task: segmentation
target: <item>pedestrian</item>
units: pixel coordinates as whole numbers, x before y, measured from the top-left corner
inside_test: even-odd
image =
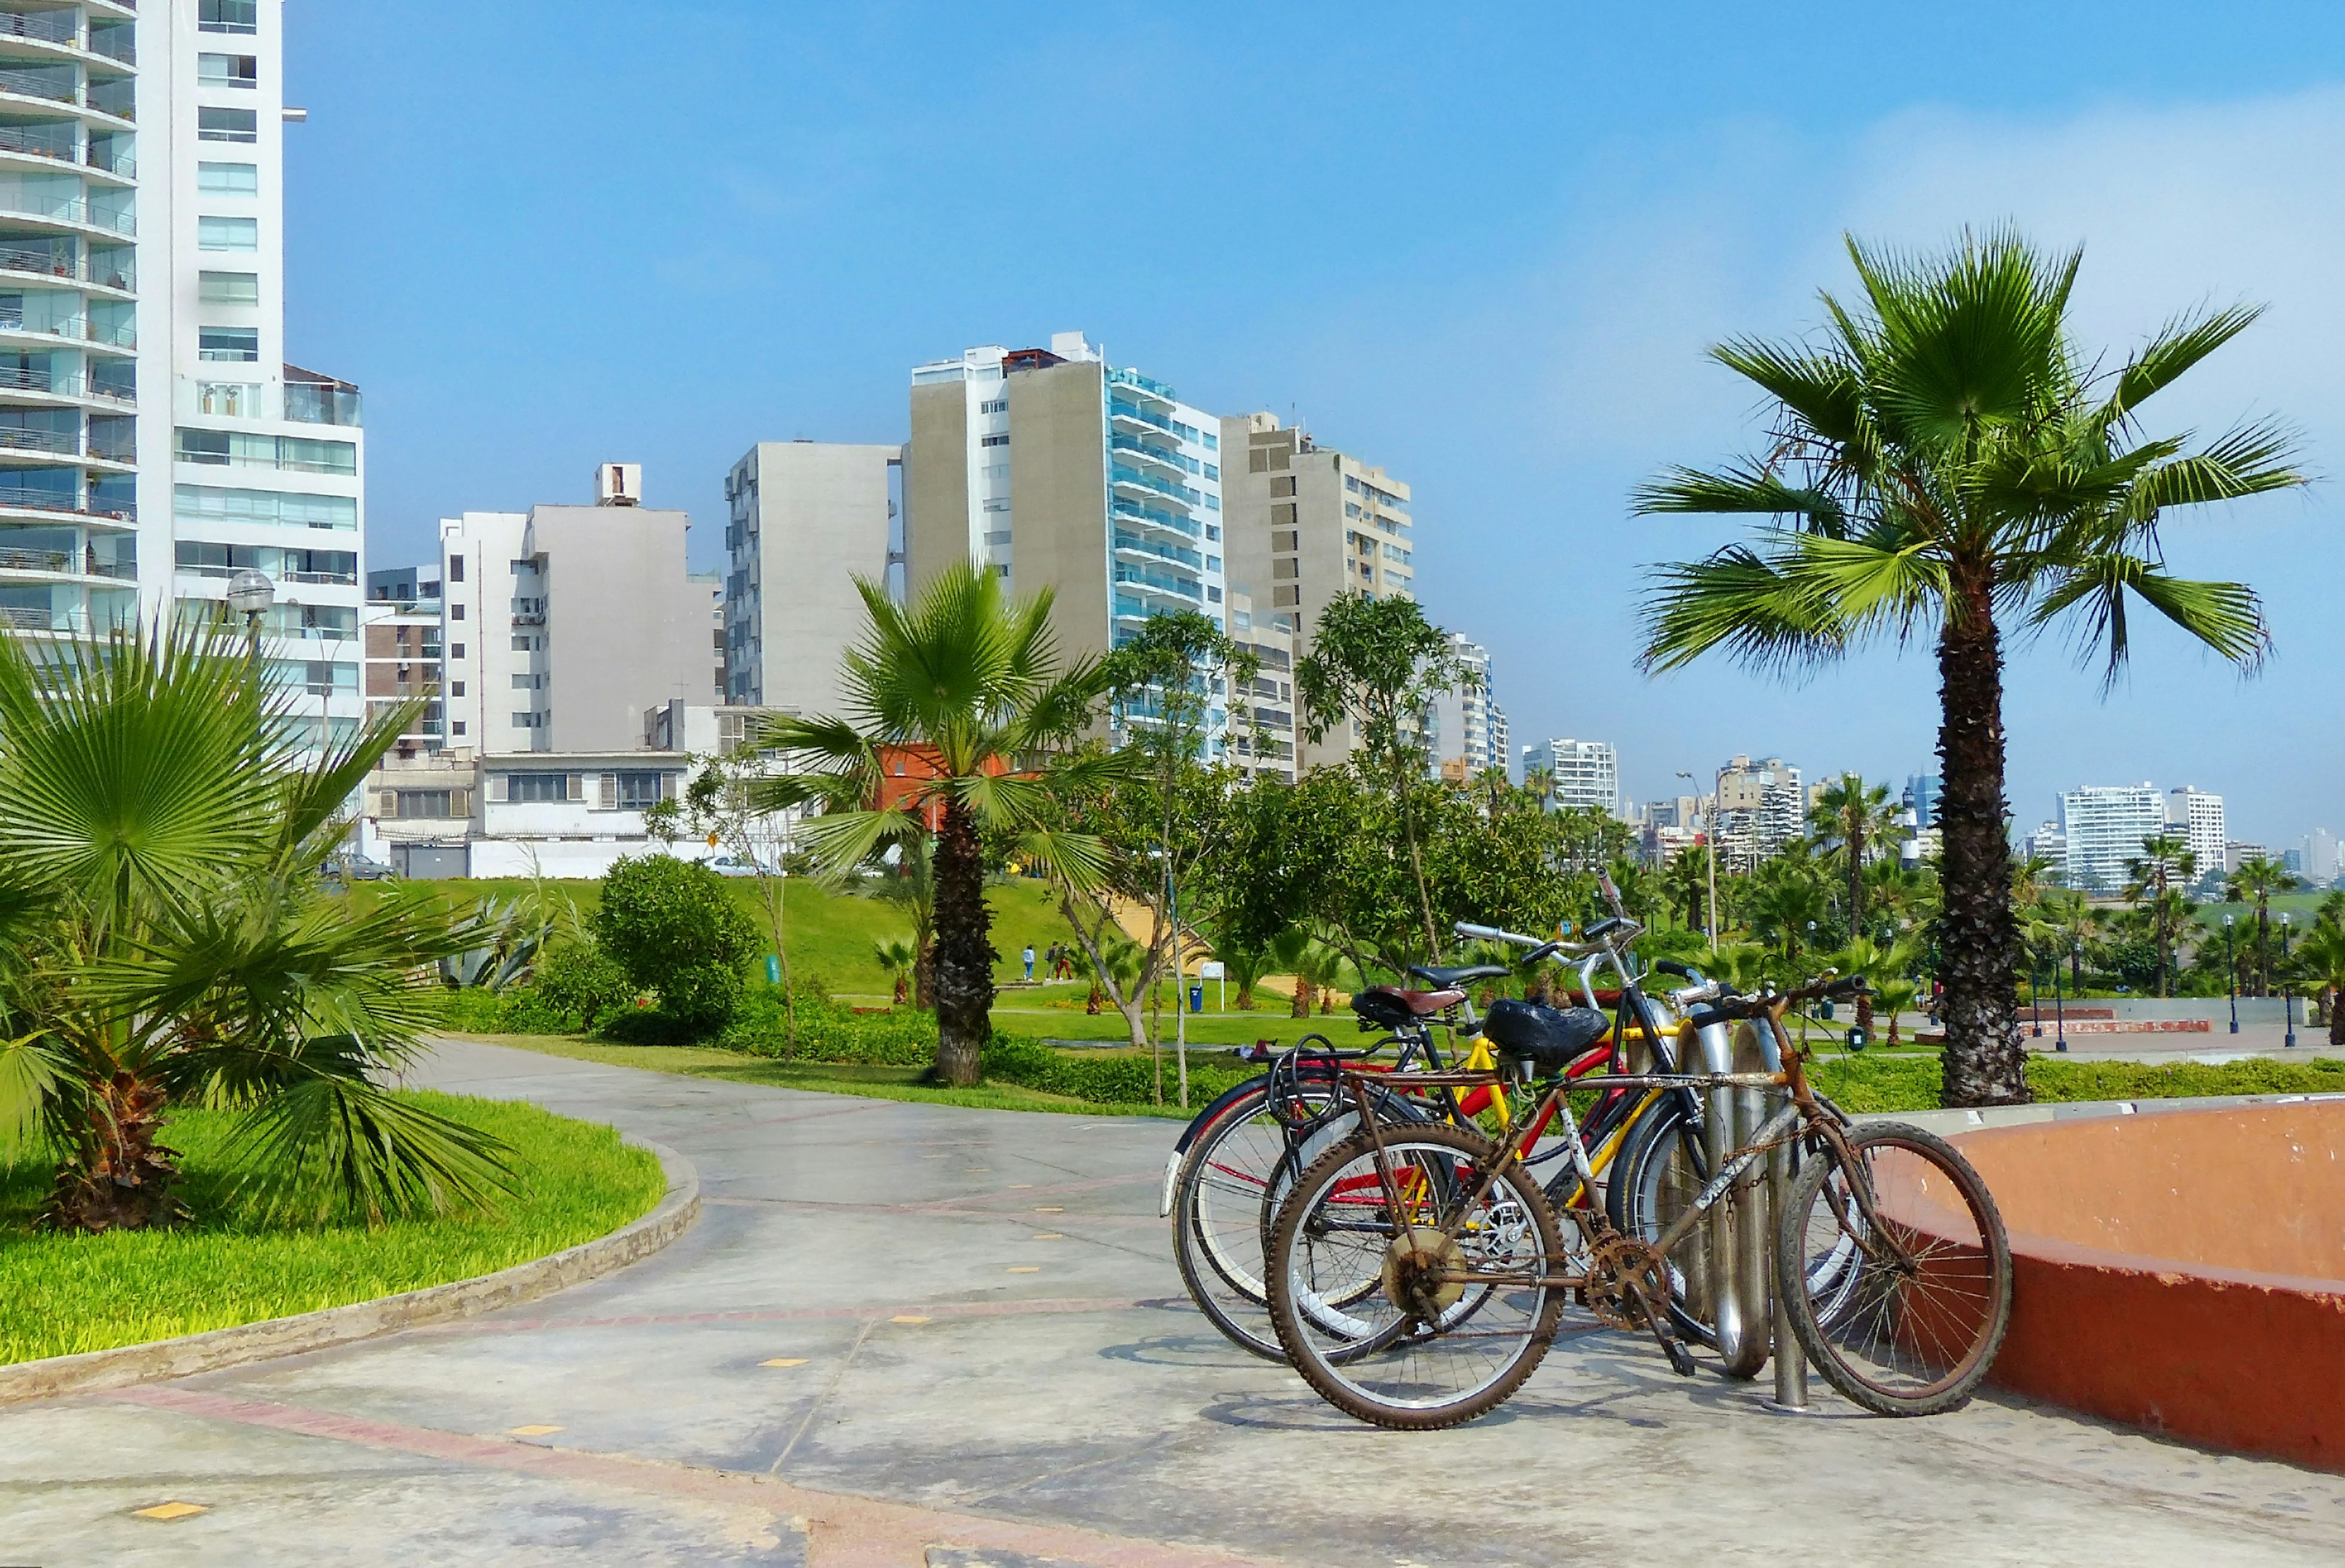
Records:
[[[1022,955],[1024,979],[1027,983],[1032,983],[1036,954],[1030,941],[1024,947]]]

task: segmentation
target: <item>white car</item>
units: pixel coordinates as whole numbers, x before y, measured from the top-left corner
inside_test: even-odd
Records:
[[[759,875],[762,868],[755,863],[744,857],[727,854],[709,857],[701,863],[720,875],[730,877],[750,877]],[[763,868],[766,875],[777,875],[770,866]]]

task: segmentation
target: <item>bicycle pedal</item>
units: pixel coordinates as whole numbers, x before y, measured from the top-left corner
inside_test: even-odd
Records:
[[[1690,1349],[1681,1341],[1672,1336],[1660,1336],[1661,1345],[1674,1371],[1681,1377],[1695,1377],[1698,1373],[1698,1365]]]

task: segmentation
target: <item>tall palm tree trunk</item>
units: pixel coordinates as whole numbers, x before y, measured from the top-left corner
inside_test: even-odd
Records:
[[[1852,942],[1865,938],[1863,914],[1863,877],[1864,835],[1863,817],[1863,802],[1861,796],[1847,838],[1847,880],[1849,934]],[[1874,1019],[1872,993],[1869,989],[1859,993],[1855,1001],[1856,1024],[1867,1040],[1871,1040]]]
[[[1939,934],[1945,1047],[1942,1058],[1942,1097],[1949,1108],[2021,1103],[2033,1098],[2026,1083],[2015,985],[2019,936],[2011,904],[2011,872],[2005,796],[2005,742],[2002,720],[2002,663],[1999,633],[1993,619],[1992,582],[1981,572],[1959,585],[1939,642],[1942,722],[1939,747],[1944,782],[1939,809],[1944,847],[1943,911]]]
[[[158,1143],[168,1098],[163,1087],[120,1069],[112,1077],[92,1087],[86,1126],[74,1156],[62,1162],[44,1218],[48,1225],[63,1230],[87,1234],[161,1227],[186,1213],[172,1199],[171,1189],[178,1174],[177,1152]]]
[[[980,1053],[990,1034],[990,1007],[995,993],[990,973],[997,956],[990,942],[990,910],[984,899],[981,849],[975,820],[961,801],[947,801],[935,849],[933,881],[935,912],[934,998],[940,1033],[935,1076],[942,1084],[967,1087],[980,1082]]]

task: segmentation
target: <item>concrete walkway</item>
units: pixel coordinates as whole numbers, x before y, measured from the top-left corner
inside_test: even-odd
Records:
[[[664,1253],[619,1274],[511,1313],[164,1385],[0,1411],[0,1563],[45,1564],[595,1563],[1033,1564],[1706,1563],[1799,1554],[1838,1563],[2333,1563],[2345,1558],[2345,1479],[2199,1452],[2004,1401],[1918,1422],[1863,1418],[1820,1387],[1814,1416],[1771,1416],[1757,1388],[1672,1377],[1647,1342],[1610,1334],[1565,1341],[1508,1407],[1466,1430],[1415,1436],[1364,1429],[1324,1405],[1287,1370],[1234,1353],[1184,1302],[1155,1201],[1171,1124],[908,1106],[666,1077],[464,1044],[442,1052],[431,1082],[612,1122],[678,1148],[700,1167],[708,1208],[700,1225]],[[172,1502],[203,1509],[166,1522],[137,1512]]]

